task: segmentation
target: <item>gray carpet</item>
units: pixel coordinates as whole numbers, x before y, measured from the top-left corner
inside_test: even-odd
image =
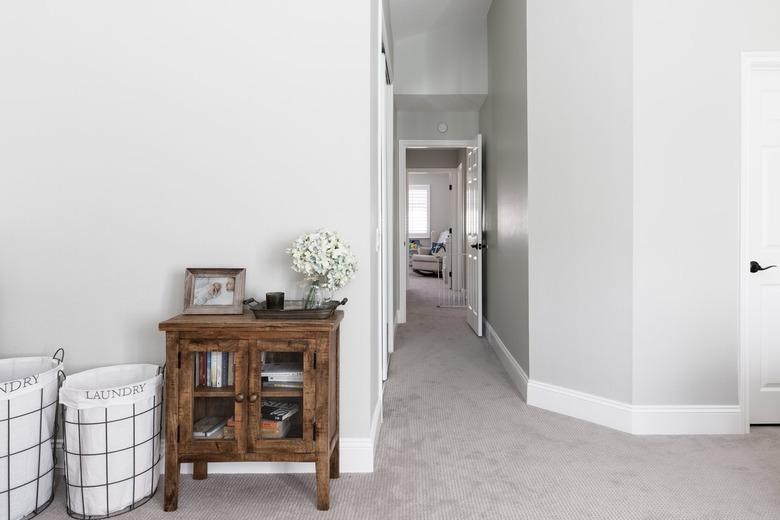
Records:
[[[215,475],[200,483],[183,476],[178,512],[162,513],[162,491],[150,502],[124,519],[293,519],[316,518],[363,519],[627,519],[739,519],[780,519],[780,428],[757,428],[748,436],[635,437],[524,405],[487,344],[473,335],[465,323],[463,311],[436,309],[432,279],[414,277],[410,285],[408,325],[402,327],[385,392],[385,413],[375,474],[345,475],[332,483],[332,509],[326,514],[314,510],[314,475]],[[64,518],[62,491],[41,519]]]

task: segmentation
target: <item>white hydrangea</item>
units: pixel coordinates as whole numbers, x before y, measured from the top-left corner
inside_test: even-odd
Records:
[[[325,230],[320,230],[313,233],[300,235],[286,251],[292,259],[292,270],[303,275],[306,280],[320,285],[332,291],[342,288],[354,278],[357,268],[357,261],[349,247],[336,232]]]

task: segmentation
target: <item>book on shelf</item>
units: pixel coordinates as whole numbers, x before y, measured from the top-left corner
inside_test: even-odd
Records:
[[[261,419],[260,425],[261,437],[269,439],[276,439],[285,438],[288,434],[292,426],[291,418],[277,421],[275,420]],[[234,417],[230,417],[222,427],[222,433],[221,438],[227,440],[235,440],[235,422]]]
[[[280,381],[263,381],[263,388],[274,389],[303,389],[303,381],[298,382],[290,381],[292,382]]]
[[[292,380],[297,379],[301,381],[303,380],[303,370],[300,363],[265,363],[262,367],[262,371],[261,376],[271,378]]]
[[[234,385],[234,372],[235,354],[232,352],[196,352],[194,355],[194,369],[195,385],[201,387],[226,388]]]
[[[276,383],[280,385],[275,387],[302,388],[303,374],[302,366],[298,363],[267,363],[262,365],[261,380],[264,387],[273,387],[272,383]],[[281,386],[281,384],[296,384],[296,386]]]
[[[221,352],[211,352],[211,387],[221,387]]]
[[[230,417],[227,422],[223,429],[223,439],[231,440],[235,439],[235,422],[234,417]]]
[[[287,419],[282,421],[266,420],[261,420],[261,434],[263,438],[274,439],[285,438],[291,429],[291,421]]]
[[[211,416],[207,416],[200,419],[194,423],[192,433],[193,437],[206,438],[221,437],[223,433],[223,430],[228,421],[228,418]]]
[[[226,387],[230,386],[228,383],[228,370],[230,353],[225,352],[221,353],[221,357],[220,386],[221,387]]]
[[[261,403],[261,414],[263,420],[279,421],[283,421],[292,417],[299,411],[299,407],[297,403],[293,402],[263,400]]]

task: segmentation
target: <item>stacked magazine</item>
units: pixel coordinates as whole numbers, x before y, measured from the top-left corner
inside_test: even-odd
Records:
[[[292,402],[263,400],[261,404],[261,429],[262,437],[272,439],[286,437],[290,430],[292,420],[299,411],[299,407],[297,403]]]
[[[230,419],[223,417],[208,416],[197,420],[193,425],[192,436],[196,438],[223,438],[224,429]]]

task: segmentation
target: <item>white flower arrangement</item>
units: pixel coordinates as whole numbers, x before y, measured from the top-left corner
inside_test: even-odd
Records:
[[[354,278],[357,268],[357,260],[339,234],[326,230],[320,230],[313,233],[305,234],[297,238],[290,248],[286,249],[292,260],[292,270],[303,275],[306,280],[329,290],[334,291],[342,288]]]

